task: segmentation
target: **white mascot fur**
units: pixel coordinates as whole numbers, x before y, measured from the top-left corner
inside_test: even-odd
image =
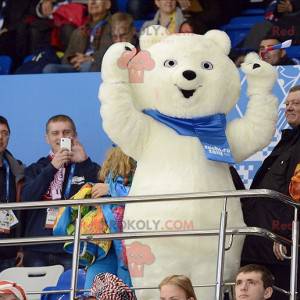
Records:
[[[153,195],[234,190],[234,186],[230,172],[228,163],[207,159],[204,148],[198,137],[181,135],[173,129],[143,112],[146,109],[154,110],[166,116],[184,119],[228,113],[237,102],[241,88],[238,70],[228,56],[230,49],[230,39],[223,31],[211,30],[204,35],[182,34],[169,35],[163,27],[155,26],[147,29],[140,37],[141,51],[137,53],[136,49],[130,43],[118,43],[111,46],[104,57],[102,65],[102,80],[99,96],[104,129],[112,140],[122,148],[125,153],[137,160],[137,168],[129,195]],[[184,274],[190,277],[194,285],[212,283],[216,281],[217,237],[171,237],[173,238],[141,239],[134,243],[129,239],[126,244],[127,248],[133,245],[137,253],[130,251],[128,260],[134,286],[157,286],[164,277],[173,274]],[[247,78],[249,102],[244,117],[229,122],[226,127],[226,135],[232,156],[236,162],[242,161],[269,144],[275,131],[277,116],[277,99],[270,93],[276,80],[276,70],[270,65],[260,60],[256,54],[250,53],[241,67]],[[160,229],[178,229],[178,223],[192,222],[193,229],[218,229],[223,201],[210,199],[205,201],[187,200],[176,202],[135,203],[127,205],[124,218],[126,224],[137,224],[133,231]],[[239,266],[243,237],[235,235],[233,245],[225,256],[224,280],[232,280]],[[243,227],[244,225],[239,199],[228,199],[228,227]],[[214,288],[198,288],[196,293],[199,300],[214,300]],[[137,293],[139,300],[159,299],[158,291],[146,290]],[[159,227],[140,228],[141,222],[154,224],[155,219]],[[173,224],[177,224],[175,228],[170,228]],[[168,223],[169,227],[163,227]],[[141,254],[138,248],[140,244]]]

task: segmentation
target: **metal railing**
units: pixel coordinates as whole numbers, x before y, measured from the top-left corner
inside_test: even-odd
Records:
[[[136,196],[117,198],[106,198],[75,200],[58,200],[0,204],[0,209],[11,209],[15,210],[28,209],[38,209],[52,207],[78,206],[78,213],[75,226],[75,232],[74,236],[61,236],[0,239],[0,246],[44,244],[67,242],[74,241],[74,247],[72,261],[72,273],[70,290],[64,290],[52,291],[49,293],[61,293],[70,292],[70,298],[75,299],[77,283],[77,273],[79,262],[79,249],[80,241],[127,239],[140,239],[170,237],[193,236],[219,236],[216,278],[216,282],[211,284],[199,285],[194,287],[210,287],[215,286],[215,300],[222,300],[222,287],[226,285],[232,285],[232,283],[223,283],[223,277],[224,265],[225,241],[226,235],[251,235],[262,236],[276,242],[291,245],[291,253],[290,292],[277,288],[282,292],[290,295],[290,300],[296,300],[297,290],[298,252],[299,229],[298,212],[299,204],[292,201],[290,197],[271,190],[261,189],[261,190],[216,192],[167,195],[143,196]],[[81,206],[89,205],[139,203],[167,201],[180,201],[183,199],[204,201],[207,199],[214,199],[223,200],[223,209],[221,213],[220,224],[219,229],[207,230],[160,231],[101,234],[85,235],[80,235]],[[227,198],[240,198],[251,198],[256,197],[271,198],[286,204],[294,208],[294,218],[292,226],[292,239],[291,241],[262,228],[253,227],[237,228],[227,228]],[[134,289],[155,289],[158,287],[134,287]],[[50,292],[32,291],[27,294],[41,294]]]

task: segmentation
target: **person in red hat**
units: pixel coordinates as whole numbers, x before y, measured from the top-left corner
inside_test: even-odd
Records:
[[[3,300],[28,300],[26,293],[23,287],[20,285],[14,282],[2,280],[1,282],[0,280],[0,299]]]

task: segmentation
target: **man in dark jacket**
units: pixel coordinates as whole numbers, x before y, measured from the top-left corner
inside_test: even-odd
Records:
[[[78,141],[75,124],[71,118],[65,115],[57,115],[50,118],[46,125],[46,139],[51,149],[50,154],[46,157],[40,159],[25,169],[25,182],[21,197],[25,201],[34,201],[64,199],[68,199],[73,195],[87,182],[97,182],[97,175],[100,167],[89,159],[83,147]],[[63,244],[49,244],[47,245],[34,245],[25,247],[24,254],[24,266],[42,266],[58,264],[63,265],[66,269],[71,267],[72,257],[63,251]],[[53,208],[48,209],[28,210],[26,214],[25,237],[42,236],[51,236],[54,223],[59,209]],[[71,151],[61,146],[61,138],[69,138],[72,142],[72,146]]]
[[[300,160],[300,85],[291,88],[285,102],[286,106],[285,113],[286,119],[292,129],[283,130],[281,139],[270,155],[264,161],[254,178],[251,189],[271,189],[289,196],[289,184],[294,172],[296,166]],[[291,238],[291,225],[293,218],[293,208],[273,199],[252,198],[243,200],[243,208],[245,223],[249,226],[255,226],[267,229],[284,237]],[[253,263],[265,265],[275,276],[275,285],[285,289],[289,290],[290,261],[278,259],[273,252],[273,246],[273,242],[261,237],[247,236],[245,240],[242,256],[242,265]],[[274,299],[288,299],[287,296],[275,291]],[[278,248],[277,243],[274,247]],[[278,251],[275,251],[276,255]]]
[[[12,154],[7,150],[10,134],[10,128],[6,119],[2,116],[0,116],[0,203],[6,203],[19,201],[21,183],[24,176],[24,168],[22,164],[14,158]],[[20,211],[2,210],[0,213],[0,238],[14,238],[20,236]],[[2,246],[0,249],[0,272],[7,268],[22,264],[22,254],[17,247],[8,247]]]
[[[288,57],[286,52],[285,49],[276,49],[268,51],[266,51],[266,49],[273,46],[281,43],[276,37],[270,36],[265,38],[260,42],[259,50],[259,54],[262,59],[267,62],[274,66],[281,65],[293,65],[297,64],[297,63]]]

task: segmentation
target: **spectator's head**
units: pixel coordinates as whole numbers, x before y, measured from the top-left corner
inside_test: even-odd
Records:
[[[112,39],[113,43],[122,42],[131,42],[136,34],[136,30],[135,30],[133,17],[127,13],[117,12],[111,18],[111,29]]]
[[[84,299],[91,300],[108,300],[106,299],[115,300],[121,300],[125,299],[130,300],[136,300],[134,292],[120,279],[116,276],[112,274],[108,273],[101,273],[96,275],[93,282],[89,296]]]
[[[286,51],[283,49],[278,49],[267,51],[266,50],[268,47],[273,46],[280,43],[280,42],[277,38],[270,36],[271,37],[267,37],[260,42],[259,49],[259,54],[262,59],[270,64],[274,66],[279,65],[281,61],[284,57],[286,55]]]
[[[179,299],[182,300],[197,300],[191,281],[189,278],[183,275],[171,275],[173,276],[169,276],[162,280],[163,281],[159,284],[160,294],[160,299],[163,300]]]
[[[175,12],[176,8],[176,0],[155,0],[155,3],[159,10],[161,14],[168,15],[170,15]]]
[[[112,175],[112,179],[118,176],[122,176],[125,180],[131,177],[134,173],[136,167],[136,163],[132,158],[128,156],[122,151],[120,147],[112,147],[112,148],[108,150],[105,160],[103,164],[99,173],[99,181],[104,182],[106,177],[110,174]]]
[[[7,119],[2,116],[0,116],[0,154],[4,152],[6,149],[8,144],[10,133],[10,128]]]
[[[285,109],[285,113],[286,119],[289,125],[294,128],[300,125],[300,85],[298,85],[291,88],[287,97],[285,101],[286,108]]]
[[[265,267],[261,265],[250,264],[245,266],[241,267],[237,274],[235,282],[235,296],[236,300],[239,300],[247,298],[249,300],[260,300],[269,299],[272,295],[273,291],[274,277],[269,270]]]
[[[207,31],[207,29],[203,22],[196,17],[190,17],[184,21],[180,26],[179,31],[179,33],[192,33],[204,35]]]
[[[27,297],[25,292],[22,286],[21,286],[16,283],[8,281],[0,281],[0,300],[27,300]]]
[[[185,21],[181,24],[179,29],[179,33],[194,33],[194,30],[193,26],[190,21],[187,20]]]
[[[107,15],[111,8],[111,0],[88,0],[88,12],[92,19],[94,21],[102,19]]]
[[[48,120],[46,124],[46,140],[47,142],[50,146],[52,151],[55,153],[60,149],[60,139],[63,137],[73,138],[77,136],[77,133],[75,125],[73,121],[69,116],[65,115],[55,115]]]

